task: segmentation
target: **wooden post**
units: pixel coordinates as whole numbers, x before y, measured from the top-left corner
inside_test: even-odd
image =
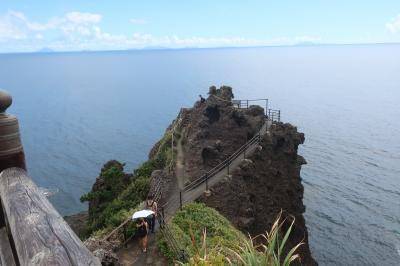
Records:
[[[123,235],[124,247],[127,248],[127,241],[126,243],[127,235],[126,228],[126,224],[124,224],[123,229]]]
[[[6,91],[0,90],[0,172],[8,168],[14,167],[18,167],[26,170],[25,158],[23,149],[20,138],[19,127],[17,117],[6,113],[7,108],[11,106],[12,102],[12,98]]]

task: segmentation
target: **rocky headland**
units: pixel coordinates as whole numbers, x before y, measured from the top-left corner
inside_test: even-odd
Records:
[[[149,153],[149,160],[142,165],[131,174],[123,173],[123,165],[116,161],[110,161],[104,166],[91,191],[81,199],[89,202],[89,214],[85,230],[78,226],[77,230],[93,237],[98,230],[109,231],[129,215],[130,210],[134,209],[146,196],[153,187],[152,182],[157,179],[163,180],[163,202],[186,184],[199,177],[228,157],[255,135],[265,122],[264,109],[259,106],[252,106],[242,109],[236,107],[232,102],[234,96],[230,87],[224,86],[218,89],[214,86],[209,89],[209,97],[196,102],[192,108],[182,108],[178,116],[166,130],[164,137],[157,143]],[[303,240],[304,244],[298,250],[302,265],[317,265],[309,251],[307,230],[303,215],[305,208],[302,200],[304,191],[300,175],[301,166],[307,162],[298,153],[298,146],[304,142],[304,134],[298,132],[295,126],[278,122],[270,127],[268,134],[263,135],[257,151],[243,161],[238,168],[232,169],[231,174],[210,188],[212,194],[198,198],[198,200],[215,209],[224,216],[238,229],[253,236],[267,232],[280,212],[288,224],[295,218],[294,228],[288,241],[287,250]],[[66,221],[83,221],[70,218]],[[174,146],[171,150],[171,140]],[[115,217],[111,220],[108,216]]]

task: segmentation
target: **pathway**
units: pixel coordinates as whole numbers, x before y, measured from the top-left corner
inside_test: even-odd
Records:
[[[165,219],[167,223],[180,207],[180,199],[183,204],[194,201],[202,195],[206,190],[206,186],[205,182],[190,190],[182,192],[182,200],[180,197],[179,190],[183,189],[185,181],[185,177],[184,154],[181,142],[180,138],[177,144],[177,156],[176,169],[177,187],[168,200],[165,209]],[[122,265],[128,266],[133,265],[145,265],[156,266],[167,265],[167,259],[159,253],[156,237],[156,234],[149,234],[147,254],[142,252],[139,246],[139,241],[136,239],[129,240],[127,248],[120,249],[117,253],[118,256]],[[231,161],[229,168],[225,167],[208,179],[208,186],[211,187],[225,178],[226,178],[230,171],[236,169],[245,158],[252,155],[258,147],[260,143],[256,142],[247,148],[245,152],[240,153],[238,157]],[[266,120],[260,131],[261,136],[269,133],[269,128],[272,124],[272,120]],[[158,224],[157,222],[156,233],[158,233]]]
[[[124,247],[118,250],[117,255],[121,264],[125,266],[138,265],[161,266],[168,265],[167,259],[161,254],[160,254],[157,243],[157,239],[156,234],[149,233],[148,238],[148,248],[146,253],[143,253],[139,245],[139,241],[136,237],[129,241],[126,248]]]

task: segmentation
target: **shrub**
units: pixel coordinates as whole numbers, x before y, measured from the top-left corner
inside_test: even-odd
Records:
[[[253,238],[247,238],[230,224],[226,219],[215,210],[198,203],[192,203],[184,206],[182,210],[177,212],[170,223],[170,229],[177,240],[187,252],[190,257],[188,262],[178,264],[192,266],[221,265],[260,266],[287,266],[300,257],[295,252],[303,243],[298,244],[285,253],[287,249],[286,244],[294,224],[294,218],[286,231],[282,232],[283,225],[286,221],[281,219],[281,213],[277,218],[270,231]],[[162,237],[159,241],[160,249],[169,259],[174,259],[174,255],[169,248],[166,241]],[[263,244],[255,244],[258,237]]]
[[[204,239],[197,237],[202,235],[204,230],[207,232],[206,245],[210,250],[219,247],[229,247],[233,249],[236,249],[240,242],[246,240],[246,238],[241,232],[234,228],[228,220],[217,212],[216,210],[208,207],[202,203],[189,203],[176,213],[170,222],[169,227],[176,240],[187,252],[189,257],[192,257],[196,255],[198,251],[198,247],[202,247]],[[164,255],[170,258],[173,253],[164,242],[162,250]],[[162,237],[159,242],[160,244],[164,241]]]
[[[129,217],[132,213],[132,209],[145,200],[150,188],[150,176],[154,170],[163,169],[170,164],[172,159],[171,154],[171,145],[172,133],[166,133],[162,140],[157,152],[153,158],[145,162],[134,170],[134,177],[129,180],[125,179],[126,175],[123,171],[124,164],[114,161],[108,162],[102,170],[100,176],[104,181],[103,189],[99,191],[89,192],[81,197],[81,201],[93,201],[97,203],[95,208],[91,208],[89,215],[89,221],[87,222],[83,237],[87,237],[92,233],[101,230],[109,231],[116,227]]]

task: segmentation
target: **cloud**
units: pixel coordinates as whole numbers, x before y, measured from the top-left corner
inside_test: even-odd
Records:
[[[258,39],[244,38],[236,36],[226,37],[205,36],[182,37],[174,35],[155,36],[147,33],[119,34],[115,34],[108,32],[104,32],[101,27],[102,15],[75,11],[66,13],[62,16],[54,17],[43,23],[30,20],[24,13],[16,11],[10,10],[5,14],[0,16],[0,52],[8,52],[35,51],[44,47],[48,47],[55,50],[65,51],[88,50],[109,50],[142,48],[152,46],[159,46],[171,48],[185,48],[192,47],[203,48],[229,46],[235,46],[239,47],[246,46],[285,45],[291,45],[306,42],[319,42],[320,38],[312,36],[302,36]],[[142,19],[131,19],[130,23],[141,24],[147,23]]]
[[[37,35],[37,32],[57,31],[68,35],[74,33],[86,36],[90,35],[91,29],[89,28],[101,22],[102,16],[98,14],[77,12],[70,12],[61,17],[55,17],[50,19],[45,23],[40,23],[29,20],[24,13],[16,11],[10,10],[5,14],[0,17],[0,41],[17,40],[33,38],[38,36],[42,37],[38,39],[44,39],[43,34]]]
[[[396,33],[400,31],[400,15],[399,15],[394,19],[392,19],[394,20],[386,24],[386,31],[392,33]]]
[[[143,19],[135,18],[137,19],[133,18],[129,20],[130,23],[138,25],[142,25],[147,23],[148,22],[144,19]]]
[[[70,12],[66,14],[65,13],[65,18],[69,21],[76,24],[96,24],[100,22],[102,18],[102,16],[98,14],[88,13],[74,12]]]

